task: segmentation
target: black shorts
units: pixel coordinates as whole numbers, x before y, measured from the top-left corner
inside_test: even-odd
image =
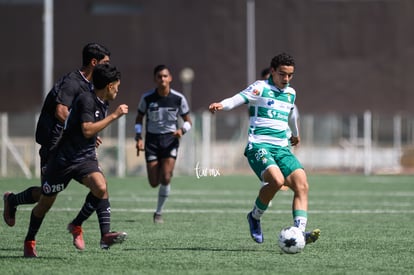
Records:
[[[145,140],[145,154],[146,162],[150,162],[165,158],[172,158],[176,159],[178,151],[179,145],[179,139],[171,133],[163,134],[155,134],[147,133]]]
[[[48,196],[56,194],[64,190],[68,186],[69,182],[73,179],[81,183],[83,178],[88,175],[94,172],[102,172],[100,168],[97,160],[87,160],[82,162],[69,165],[61,161],[55,159],[55,160],[49,162],[48,164],[46,173],[42,180],[41,184],[42,188],[42,194]]]

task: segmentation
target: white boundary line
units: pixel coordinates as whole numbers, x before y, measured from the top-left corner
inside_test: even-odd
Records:
[[[349,210],[310,210],[308,214],[414,214],[414,209],[406,210],[379,209],[366,210],[351,209]],[[164,213],[183,213],[194,214],[201,213],[212,214],[246,214],[250,211],[250,207],[245,209],[168,209],[164,210]],[[111,208],[112,213],[121,212],[146,213],[153,213],[155,209],[135,208]],[[79,208],[53,208],[49,211],[54,212],[75,212],[79,211]],[[293,212],[290,210],[270,210],[272,209],[266,211],[266,213],[285,214],[290,214]],[[32,208],[23,207],[18,209],[18,211],[31,211]]]

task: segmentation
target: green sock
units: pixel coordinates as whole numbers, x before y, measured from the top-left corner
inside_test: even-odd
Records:
[[[257,196],[254,207],[252,211],[252,216],[257,220],[259,220],[264,213],[268,207],[268,205],[266,205],[260,201],[258,197]]]

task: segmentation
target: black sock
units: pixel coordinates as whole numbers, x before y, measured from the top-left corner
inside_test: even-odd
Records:
[[[99,223],[101,233],[101,237],[102,236],[107,233],[110,232],[110,220],[111,216],[110,211],[110,206],[109,199],[101,199],[96,210],[97,215]]]
[[[19,205],[26,204],[32,204],[36,202],[37,202],[37,200],[33,198],[33,193],[38,193],[40,197],[41,190],[40,187],[34,186],[33,186],[17,194],[11,195],[8,198],[10,205],[15,207]]]
[[[35,237],[37,233],[38,232],[44,218],[45,217],[40,218],[36,217],[33,213],[33,210],[31,213],[29,228],[26,236],[25,241],[31,241],[35,240]]]
[[[82,208],[76,217],[72,222],[72,224],[81,226],[83,222],[88,219],[97,208],[101,199],[100,199],[96,197],[90,192],[89,192],[85,200],[85,202]]]

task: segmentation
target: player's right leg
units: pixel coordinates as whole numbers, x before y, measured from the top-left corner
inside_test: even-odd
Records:
[[[320,236],[321,232],[320,229],[314,229],[314,230],[307,232],[304,233],[306,244],[308,244],[316,242]]]
[[[159,192],[157,193],[160,193],[161,188],[159,175],[160,173],[160,167],[159,163],[157,159],[151,161],[147,161],[147,166],[146,164],[147,169],[147,173],[148,181],[151,187],[155,188],[159,187]],[[153,222],[159,224],[163,223],[163,220],[161,212],[157,212],[157,210],[156,210],[153,215]],[[159,200],[158,198],[157,204],[160,205]],[[162,188],[165,189],[165,187]]]
[[[253,209],[247,216],[251,238],[258,243],[262,243],[264,239],[260,224],[261,217],[267,209],[270,202],[278,190],[284,184],[284,178],[280,170],[277,166],[271,152],[271,148],[260,144],[250,144],[245,151],[245,156],[247,157],[249,165],[258,177],[264,183],[260,190],[255,202]],[[263,163],[262,159],[266,159],[267,161]]]

